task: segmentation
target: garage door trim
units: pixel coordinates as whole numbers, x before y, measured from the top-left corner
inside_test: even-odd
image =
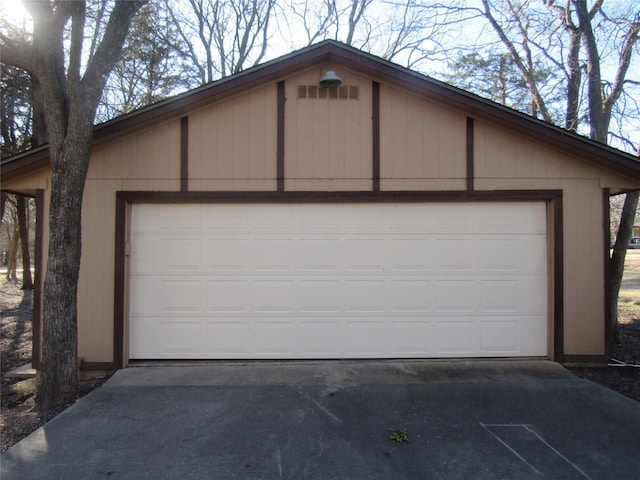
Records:
[[[379,202],[478,202],[483,201],[498,202],[543,201],[547,202],[548,220],[548,239],[551,243],[549,254],[551,264],[549,279],[553,288],[549,300],[552,341],[549,356],[556,361],[563,361],[563,266],[562,190],[531,190],[529,191],[486,191],[440,192],[179,192],[118,191],[116,195],[116,235],[114,289],[114,357],[111,363],[105,362],[104,368],[122,368],[128,361],[128,347],[125,343],[129,337],[124,333],[127,319],[126,291],[127,285],[127,256],[128,214],[131,204],[140,203],[195,203],[238,202]]]

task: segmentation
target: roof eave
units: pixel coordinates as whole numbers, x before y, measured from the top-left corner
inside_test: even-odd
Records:
[[[121,132],[144,126],[159,119],[176,118],[187,114],[197,108],[262,84],[280,81],[292,72],[304,69],[323,62],[334,62],[359,71],[379,81],[396,85],[432,99],[442,104],[464,111],[472,118],[483,119],[536,138],[574,155],[578,153],[586,160],[640,181],[640,160],[636,157],[491,101],[332,40],[326,40],[263,64],[127,114],[96,126],[94,130],[94,142],[100,143]],[[2,161],[2,174],[8,176],[17,171],[24,172],[45,164],[48,159],[48,146],[44,146]]]

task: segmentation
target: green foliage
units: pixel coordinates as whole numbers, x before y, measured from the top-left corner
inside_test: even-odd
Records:
[[[177,25],[170,17],[165,9],[157,2],[151,2],[142,7],[139,14],[132,20],[129,36],[124,46],[121,59],[116,64],[106,86],[97,116],[97,121],[103,121],[159,101],[199,85],[197,75],[186,54],[188,47],[180,38]]]
[[[31,107],[31,77],[26,71],[4,64],[0,72],[0,98],[2,117],[0,124],[2,158],[10,156],[31,147],[32,115],[33,111]]]
[[[514,109],[536,116],[536,109],[528,86],[508,53],[483,53],[475,51],[470,53],[462,53],[450,64],[450,73],[445,76],[445,81],[460,88]],[[533,73],[533,78],[538,85],[549,86],[559,82],[558,74],[540,62],[536,62]],[[557,122],[561,124],[565,98],[554,91],[547,92],[546,102],[556,108],[551,111]]]

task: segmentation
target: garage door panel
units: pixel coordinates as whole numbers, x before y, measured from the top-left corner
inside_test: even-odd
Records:
[[[292,351],[296,353],[295,348],[299,337],[297,328],[286,321],[266,321],[264,320],[254,325],[255,333],[254,337],[255,342],[252,346],[256,356],[259,357],[263,355],[270,357],[276,356],[279,358],[284,355],[290,355]]]
[[[371,358],[388,356],[388,347],[389,329],[387,323],[381,319],[374,321],[367,317],[350,319],[343,327],[343,341],[345,345],[345,357],[357,357],[359,356]]]
[[[476,309],[478,293],[477,287],[478,282],[474,280],[454,279],[435,280],[435,311],[439,313],[473,313]]]
[[[203,353],[203,357],[207,358],[213,356],[224,355],[230,358],[247,357],[251,352],[251,340],[253,337],[249,322],[240,318],[235,317],[227,321],[210,322],[205,325],[203,336],[206,340],[205,345],[206,350]]]
[[[131,258],[130,269],[139,274],[161,272],[162,270],[161,264],[157,263],[163,261],[163,238],[161,237],[148,234],[141,234],[136,237],[136,255]]]
[[[359,313],[363,312],[378,313],[383,313],[389,311],[388,282],[379,280],[347,280],[343,286],[345,292],[345,312]]]
[[[483,352],[496,354],[496,356],[514,354],[518,352],[518,322],[513,320],[509,321],[497,321],[490,320],[482,322],[480,328],[481,348]]]
[[[521,256],[522,252],[521,239],[517,238],[498,238],[493,236],[489,237],[481,237],[477,240],[478,244],[477,250],[483,254],[477,261],[477,267],[480,272],[487,272],[491,273],[496,272],[513,273],[517,272],[523,268]]]
[[[392,324],[391,337],[391,348],[393,352],[397,352],[398,356],[403,357],[435,356],[435,337],[433,333],[433,319],[420,317],[414,318],[407,318],[401,317],[396,319]]]
[[[298,258],[299,254],[296,241],[290,238],[278,236],[276,237],[258,237],[253,243],[251,247],[251,261],[246,264],[254,265],[256,270],[273,270],[290,271],[295,266],[295,262],[292,266],[292,259]]]
[[[316,237],[308,238],[303,236],[300,240],[299,244],[298,257],[292,255],[292,261],[294,265],[298,265],[302,270],[329,270],[336,271],[341,269],[340,258],[335,254],[341,251],[342,240],[329,237]]]
[[[380,271],[384,269],[384,258],[380,254],[385,251],[385,239],[364,234],[361,238],[349,237],[345,239],[340,247],[341,253],[340,264],[350,271]]]
[[[297,341],[298,353],[303,356],[307,356],[311,358],[339,358],[343,349],[343,345],[342,322],[334,321],[329,321],[325,318],[314,318],[307,318],[300,322],[298,329],[299,334],[308,335],[315,340],[312,342]]]
[[[162,313],[172,314],[187,313],[199,313],[202,309],[201,301],[202,289],[202,282],[198,280],[166,278],[161,281],[161,289],[162,295],[160,299],[156,299]]]
[[[202,324],[199,319],[191,319],[182,316],[179,321],[159,317],[148,316],[136,318],[136,323],[130,330],[130,344],[135,346],[138,358],[152,359],[157,358],[199,358],[202,351]]]
[[[479,281],[479,310],[483,313],[518,313],[522,307],[519,292],[522,287],[522,283],[516,278],[511,279],[487,280]]]
[[[242,205],[227,204],[226,208],[220,209],[213,209],[209,208],[205,205],[192,205],[192,208],[197,208],[203,210],[203,219],[207,232],[214,234],[220,233],[225,235],[232,234],[246,234],[249,230],[249,217],[250,211]]]
[[[415,280],[393,279],[390,283],[390,300],[388,304],[391,311],[402,312],[417,312],[426,313],[434,310],[435,302],[434,282],[429,280]]]
[[[293,281],[289,280],[253,280],[250,286],[252,310],[257,313],[278,312],[293,312],[297,310],[297,306],[294,302],[296,298],[290,294],[295,285]]]
[[[293,297],[299,299],[299,308],[302,313],[321,312],[328,314],[336,314],[343,310],[345,302],[344,297],[344,290],[341,282],[334,280],[311,280],[305,279],[300,281],[298,295]]]
[[[471,356],[475,353],[481,357],[483,353],[479,347],[479,342],[475,320],[467,317],[450,317],[445,320],[447,321],[439,320],[435,322],[433,335],[435,336],[436,354],[439,356],[450,356],[454,357],[463,356]]]
[[[392,245],[385,249],[384,264],[387,271],[407,272],[414,271],[419,272],[434,271],[436,261],[435,256],[427,255],[424,252],[432,252],[434,248],[433,241],[425,234],[408,237],[393,236],[389,241]]]
[[[439,236],[434,243],[434,249],[436,264],[436,270],[441,272],[456,271],[464,271],[471,272],[478,261],[477,256],[476,243],[470,238],[461,238],[450,236]]]
[[[217,316],[222,314],[237,313],[247,313],[251,310],[251,305],[247,300],[250,296],[250,283],[246,281],[242,280],[218,279],[220,280],[209,279],[206,283],[206,312]]]
[[[129,314],[131,358],[309,358],[545,356],[547,345],[547,269],[546,208],[543,202],[514,204],[298,204],[134,205],[132,210]]]
[[[543,278],[539,276],[512,276],[499,279],[483,280],[478,283],[478,302],[477,313],[492,314],[507,314],[546,315],[547,309],[546,302],[539,300],[544,296],[547,286]]]

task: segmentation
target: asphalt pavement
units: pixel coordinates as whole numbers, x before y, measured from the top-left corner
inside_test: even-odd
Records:
[[[365,361],[331,362],[224,362],[135,366],[120,370],[106,383],[0,456],[1,479],[78,479],[363,479],[585,480],[640,479],[640,403],[584,379],[579,379],[556,363],[545,361]]]

